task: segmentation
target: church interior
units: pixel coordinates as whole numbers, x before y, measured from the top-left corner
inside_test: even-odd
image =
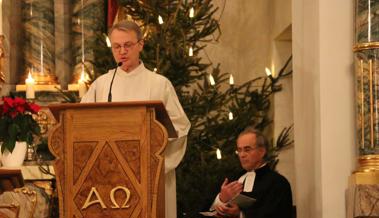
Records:
[[[19,97],[34,105],[39,105],[42,109],[32,117],[39,125],[38,135],[26,149],[25,159],[18,168],[0,166],[0,217],[86,217],[91,217],[91,213],[79,212],[93,203],[104,208],[114,203],[120,211],[124,209],[116,198],[133,196],[133,192],[144,193],[142,185],[127,189],[123,186],[116,186],[105,196],[110,198],[109,205],[103,205],[101,198],[106,195],[92,188],[87,200],[82,196],[75,200],[73,209],[61,209],[70,203],[63,195],[74,196],[83,189],[74,187],[72,191],[59,192],[58,189],[69,190],[64,184],[70,182],[69,170],[79,165],[74,158],[56,158],[59,152],[76,152],[59,145],[81,135],[74,133],[88,123],[79,121],[69,134],[65,132],[71,122],[89,117],[94,108],[84,107],[88,114],[79,111],[79,102],[97,78],[118,66],[113,58],[108,33],[113,24],[123,20],[135,21],[142,29],[144,43],[141,59],[146,68],[169,79],[191,124],[188,136],[186,152],[176,171],[177,218],[203,217],[199,214],[211,205],[225,177],[239,175],[240,163],[234,151],[238,135],[246,126],[253,126],[262,131],[271,144],[269,151],[271,166],[288,180],[292,190],[293,218],[336,218],[379,217],[379,133],[377,97],[379,80],[379,57],[379,1],[367,0],[344,1],[340,0],[114,0],[0,0],[0,104],[5,104],[5,97]],[[144,175],[155,182],[144,184],[155,194],[140,194],[141,202],[129,217],[165,217],[160,201],[164,184],[158,179],[162,168],[161,156],[148,162],[147,167],[158,166]],[[167,141],[167,135],[176,134],[163,105],[147,104],[160,115],[152,114],[148,108],[144,122],[156,119],[163,124],[146,124],[151,138]],[[81,144],[77,151],[89,164],[92,160],[84,146],[96,146],[92,141]],[[137,172],[132,157],[130,167],[124,169],[128,173]],[[115,109],[110,111],[121,117],[124,112],[118,112],[120,105],[114,104]],[[62,171],[62,160],[75,163]],[[6,134],[0,123],[0,146]],[[84,184],[86,180],[74,173],[73,178]],[[124,154],[140,152],[135,146]],[[129,118],[118,120],[114,118],[115,123],[127,122]],[[159,152],[152,147],[144,152]],[[80,166],[81,171],[88,173],[85,166]],[[141,161],[150,157],[140,154]],[[108,146],[118,151],[115,143]],[[109,217],[125,217],[121,212],[117,215]],[[142,104],[129,105],[132,109]],[[141,140],[136,135],[131,141]],[[100,108],[108,113],[106,105]],[[165,127],[162,136],[157,133]],[[108,118],[98,115],[99,120]],[[125,184],[132,186],[134,180]],[[115,158],[121,159],[115,151]],[[94,148],[92,152],[101,152]]]

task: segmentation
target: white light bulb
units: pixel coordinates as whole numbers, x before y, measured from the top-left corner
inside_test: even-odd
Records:
[[[155,69],[152,71],[157,72],[157,68],[153,68]]]

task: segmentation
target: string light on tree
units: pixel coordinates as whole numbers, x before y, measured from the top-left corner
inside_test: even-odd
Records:
[[[193,47],[191,45],[189,48],[189,56],[192,57],[193,55]]]
[[[152,71],[157,72],[157,68],[153,68],[155,69]]]
[[[232,85],[234,85],[234,78],[232,74],[230,74],[229,80],[229,84]]]
[[[270,69],[266,67],[265,70],[266,74],[268,77],[272,76],[272,73]]]
[[[234,119],[233,114],[230,110],[228,117],[229,117],[229,120],[233,120]]]
[[[221,149],[220,151],[219,147],[216,151],[216,155],[218,160],[222,159]]]
[[[194,17],[194,9],[195,8],[191,7],[189,13],[189,17],[192,18]]]
[[[159,24],[163,24],[164,23],[163,19],[159,14],[158,19]]]
[[[110,48],[111,47],[111,43],[109,37],[105,35],[105,38],[107,46],[108,47]]]
[[[210,83],[213,87],[215,85],[215,81],[211,73],[209,76],[209,79]]]

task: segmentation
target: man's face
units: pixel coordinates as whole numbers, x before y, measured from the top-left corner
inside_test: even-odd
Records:
[[[264,147],[256,147],[256,135],[251,133],[246,133],[248,134],[241,135],[237,140],[237,149],[238,155],[242,168],[246,170],[246,171],[250,171],[255,169],[259,167],[263,162],[263,158],[266,152]]]
[[[117,63],[122,62],[121,68],[126,71],[129,72],[134,69],[139,65],[139,55],[143,48],[143,40],[138,41],[136,33],[133,31],[123,31],[115,29],[112,32],[110,36],[111,46],[112,44],[112,51],[114,58]]]

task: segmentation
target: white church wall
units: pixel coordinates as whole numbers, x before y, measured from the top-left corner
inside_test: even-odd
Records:
[[[270,52],[270,27],[272,16],[270,16],[271,11],[270,6],[270,2],[266,0],[235,0],[231,1],[223,0],[214,0],[214,5],[220,8],[216,16],[217,18],[223,10],[222,16],[220,22],[220,26],[222,33],[218,43],[212,44],[208,44],[206,49],[207,53],[214,64],[221,63],[222,72],[233,73],[236,83],[240,84],[248,80],[256,77],[265,75],[264,69],[270,62],[269,58]],[[224,11],[222,8],[225,3]]]
[[[341,0],[332,1],[326,0],[293,0],[293,39],[294,73],[293,79],[294,93],[294,104],[295,138],[296,143],[295,150],[298,214],[299,218],[345,218],[345,192],[350,174],[355,167],[354,121],[354,84],[352,44],[353,40],[353,2]]]
[[[292,54],[292,48],[291,7],[291,0],[272,0],[271,10],[273,18],[272,22],[271,41],[271,63],[269,66],[274,73],[274,75],[278,73],[281,68]],[[292,76],[285,78],[280,82],[282,85],[282,90],[274,95],[273,100],[273,117],[274,121],[273,126],[273,134],[276,139],[284,128],[288,127],[294,123],[293,116],[293,97]],[[294,157],[294,146],[280,152],[279,157],[279,163],[277,167],[278,171],[287,178],[291,185],[294,205],[296,205],[296,183]],[[288,69],[292,69],[290,65]]]

